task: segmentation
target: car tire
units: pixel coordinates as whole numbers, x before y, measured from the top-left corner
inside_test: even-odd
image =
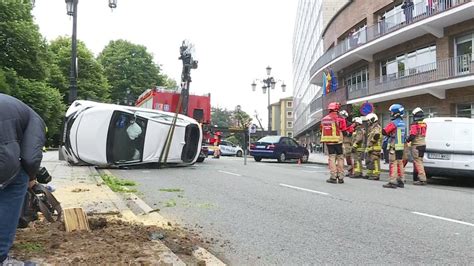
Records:
[[[279,163],[285,162],[286,160],[286,155],[283,151],[282,153],[280,153],[277,159]]]
[[[198,162],[202,162],[206,159],[204,157],[200,157],[195,161]]]
[[[238,157],[242,157],[242,151],[238,150],[240,151],[237,151],[236,156]]]
[[[307,154],[303,154],[301,158],[301,162],[303,163],[307,163],[309,159],[309,155]]]
[[[254,160],[257,162],[259,162],[263,159],[260,157],[254,157]]]

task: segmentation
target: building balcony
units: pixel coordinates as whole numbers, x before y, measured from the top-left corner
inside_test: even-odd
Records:
[[[437,6],[428,11],[424,2],[414,7],[412,19],[409,23],[406,23],[404,14],[399,12],[389,17],[375,25],[372,25],[358,32],[356,37],[352,36],[338,42],[338,44],[324,53],[312,67],[310,71],[310,80],[312,84],[322,85],[322,71],[330,67],[335,73],[363,59],[369,62],[373,62],[373,55],[388,48],[411,40],[426,34],[431,34],[439,38],[444,37],[444,28],[473,18],[474,10],[474,0],[441,0]]]
[[[425,94],[431,94],[440,99],[445,99],[445,92],[449,89],[465,87],[474,85],[474,61],[471,55],[463,55],[461,56],[437,61],[434,63],[407,70],[390,75],[380,77],[374,80],[370,80],[366,82],[359,83],[355,86],[346,86],[335,91],[345,91],[347,94],[347,104],[351,104],[368,101],[375,103],[418,95]]]

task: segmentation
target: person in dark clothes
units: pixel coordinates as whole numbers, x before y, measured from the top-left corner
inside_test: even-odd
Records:
[[[28,106],[16,98],[0,93],[0,263],[3,265],[23,265],[23,262],[18,261],[8,257],[9,251],[14,241],[21,210],[28,186],[34,185],[36,181],[36,174],[39,170],[42,159],[42,149],[45,143],[45,124],[39,115]]]

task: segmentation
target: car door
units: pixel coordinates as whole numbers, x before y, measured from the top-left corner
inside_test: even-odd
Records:
[[[284,151],[286,155],[286,158],[290,159],[294,158],[294,148],[291,144],[290,139],[286,137],[283,137],[280,141],[280,142],[282,146],[282,151]]]
[[[304,150],[305,148],[301,146],[294,140],[290,138],[289,139],[289,143],[291,144],[293,151],[293,158],[297,159],[301,158],[304,153]]]
[[[449,169],[452,168],[453,145],[455,133],[455,127],[453,124],[452,120],[446,119],[442,121],[438,121],[439,119],[434,118],[433,121],[427,120],[426,146],[425,161],[425,165],[429,167],[441,168],[445,168]]]

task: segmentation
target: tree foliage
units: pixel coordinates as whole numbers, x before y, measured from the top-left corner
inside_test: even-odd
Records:
[[[223,127],[227,127],[231,126],[231,122],[233,122],[228,118],[230,118],[234,115],[232,115],[232,111],[218,107],[212,107],[211,110],[211,120],[212,126]]]
[[[31,79],[42,80],[47,76],[48,60],[47,46],[46,42],[39,32],[38,26],[34,24],[31,14],[31,4],[27,1],[0,1],[0,63],[2,67],[14,69],[20,76]]]
[[[153,56],[147,51],[146,46],[134,44],[125,40],[115,40],[110,42],[98,56],[98,60],[104,68],[108,80],[111,85],[111,97],[113,102],[118,102],[123,103],[128,97],[134,100],[145,90],[159,85],[172,86],[177,85],[165,75],[160,75],[160,70],[153,60]],[[128,88],[130,95],[127,95]]]
[[[77,66],[77,99],[86,99],[104,102],[110,102],[110,88],[103,68],[94,57],[93,53],[89,50],[83,42],[78,41],[77,46],[77,57],[78,61]],[[67,37],[60,37],[50,43],[50,49],[54,57],[53,61],[56,66],[50,71],[52,72],[48,80],[49,84],[58,88],[63,95],[65,95],[64,101],[67,102],[69,91],[69,84],[68,82],[70,74],[71,58],[71,39]]]
[[[48,51],[48,47],[45,41],[39,32],[37,25],[33,24],[33,19],[31,13],[31,5],[29,1],[0,1],[0,92],[10,95],[19,99],[27,104],[41,116],[45,122],[48,128],[47,138],[50,145],[54,138],[58,138],[65,106],[61,101],[61,96],[58,90],[50,85],[46,82],[55,68],[52,59],[52,54]]]

